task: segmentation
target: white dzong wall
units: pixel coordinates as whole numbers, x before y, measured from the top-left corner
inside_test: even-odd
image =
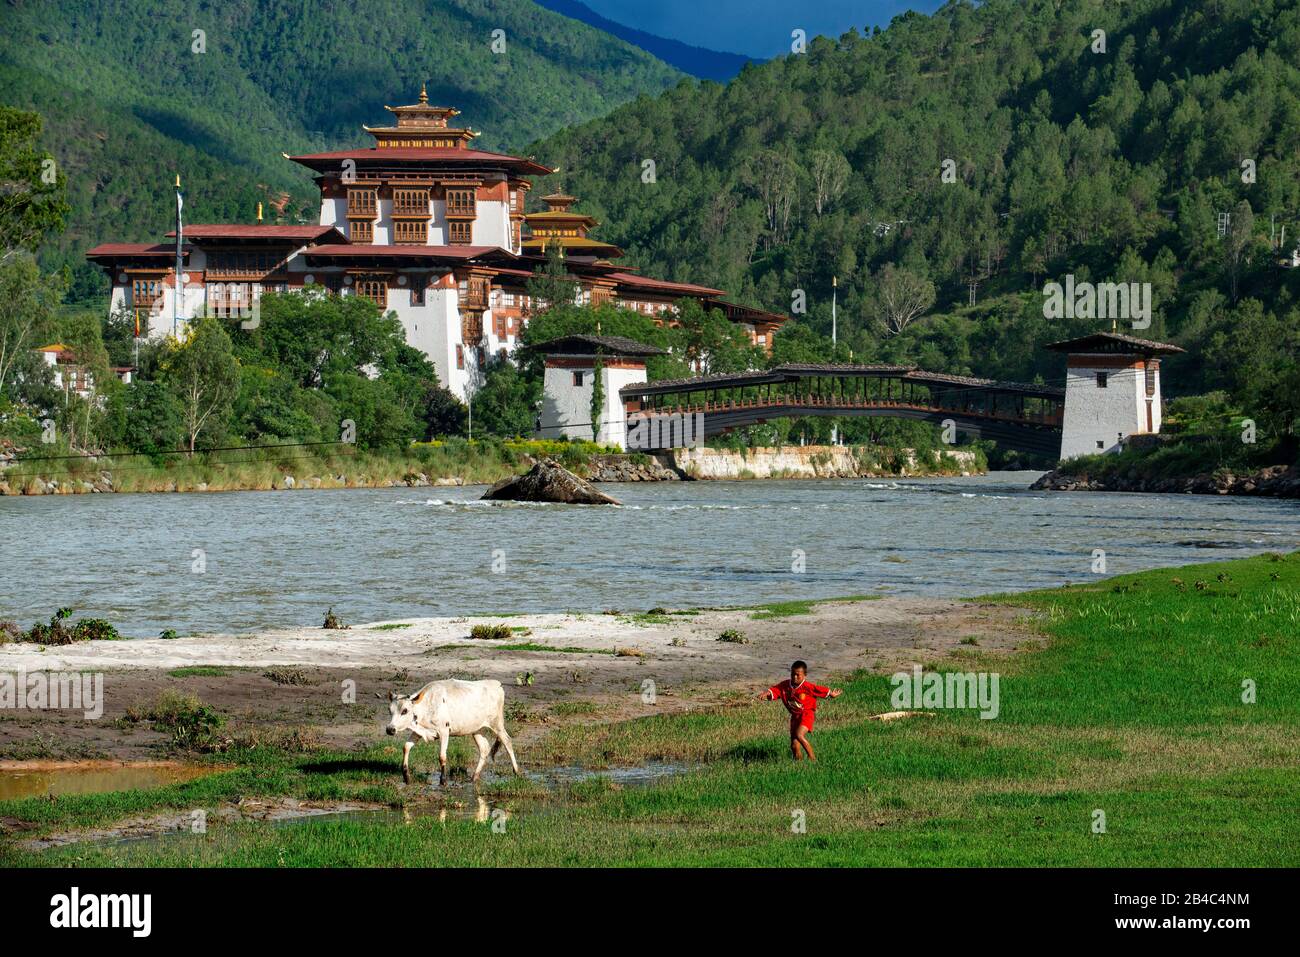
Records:
[[[1119,451],[1125,438],[1131,435],[1159,432],[1161,425],[1161,399],[1158,360],[1136,356],[1071,354],[1068,358],[1060,459],[1064,460],[1080,456]]]

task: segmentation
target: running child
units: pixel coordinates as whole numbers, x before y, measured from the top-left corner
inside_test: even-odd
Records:
[[[790,732],[791,752],[795,761],[801,760],[800,748],[806,753],[809,761],[816,761],[815,755],[807,735],[813,728],[818,699],[840,697],[842,689],[832,689],[814,684],[807,680],[807,664],[800,659],[792,664],[789,678],[768,689],[758,697],[762,700],[781,700],[791,717]]]

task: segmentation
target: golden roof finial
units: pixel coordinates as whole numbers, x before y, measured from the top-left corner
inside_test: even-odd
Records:
[[[263,203],[259,201],[257,204],[256,218],[259,223],[263,221]]]
[[[426,85],[422,80],[422,86],[419,101],[422,105],[427,105],[428,100]]]

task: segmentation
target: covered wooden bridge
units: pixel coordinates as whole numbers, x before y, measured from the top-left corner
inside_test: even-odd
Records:
[[[788,364],[765,370],[632,384],[619,389],[631,429],[638,419],[702,415],[704,439],[738,428],[786,417],[819,416],[877,416],[915,419],[940,424],[952,419],[958,430],[1020,450],[1054,456],[1059,453],[1065,394],[1064,388],[927,372],[913,366]],[[678,429],[658,428],[646,430],[650,435],[678,435]]]

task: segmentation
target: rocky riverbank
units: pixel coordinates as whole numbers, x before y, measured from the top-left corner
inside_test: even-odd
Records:
[[[676,467],[689,478],[702,480],[909,477],[924,475],[963,475],[981,474],[986,471],[981,457],[973,451],[951,450],[920,452],[910,449],[893,449],[865,446],[792,446],[779,448],[753,448],[741,451],[701,448],[674,450],[673,457]]]
[[[0,459],[0,495],[51,495],[126,492],[190,492],[295,490],[329,488],[409,488],[492,484],[527,470],[539,459],[525,453],[512,464],[504,461],[428,464],[412,459],[376,457],[327,463],[306,458],[293,464],[272,462],[192,464],[182,461],[152,468],[131,462],[118,471],[114,467],[80,468],[74,473],[23,474]],[[981,455],[967,450],[922,451],[863,446],[794,446],[740,450],[693,448],[651,453],[589,454],[569,468],[592,483],[707,480],[901,477],[981,474],[987,470]]]
[[[1071,474],[1058,470],[1047,473],[1030,486],[1034,490],[1140,492],[1268,496],[1300,499],[1300,471],[1294,467],[1274,466],[1255,472],[1239,475],[1224,471],[1187,477],[1167,478],[1150,478],[1121,475],[1093,476],[1087,473]]]

